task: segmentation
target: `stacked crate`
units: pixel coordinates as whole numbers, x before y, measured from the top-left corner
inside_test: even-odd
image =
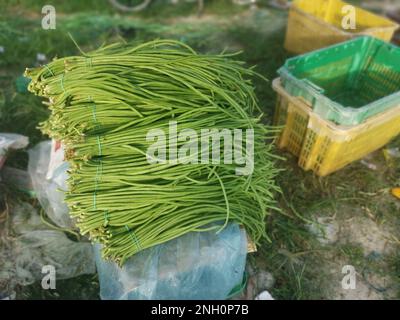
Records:
[[[290,52],[298,54],[307,52],[348,40],[361,35],[369,35],[385,41],[390,41],[394,33],[399,28],[398,24],[388,19],[362,9],[358,7],[351,6],[347,3],[339,0],[294,0],[290,8],[285,44],[285,48]],[[355,19],[355,29],[343,28],[343,21],[346,21],[347,16]]]
[[[363,36],[330,47],[289,59],[279,71],[280,78],[275,80],[273,86],[278,95],[278,99],[275,116],[275,125],[284,126],[278,142],[280,147],[288,150],[299,157],[299,165],[306,170],[313,170],[317,175],[324,176],[333,172],[383,146],[400,133],[400,48],[371,36]]]

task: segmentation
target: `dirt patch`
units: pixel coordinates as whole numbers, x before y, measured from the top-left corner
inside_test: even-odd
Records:
[[[395,252],[395,247],[391,241],[391,233],[389,229],[386,225],[380,225],[368,218],[359,216],[344,221],[341,225],[341,229],[339,238],[341,243],[350,243],[361,246],[364,251],[364,255],[367,256],[372,253],[377,253],[381,255],[391,254]]]
[[[361,206],[341,204],[336,210],[321,212],[322,216],[315,218],[315,223],[309,226],[309,230],[315,234],[322,247],[329,247],[323,259],[325,263],[320,271],[327,279],[327,299],[344,300],[372,300],[395,299],[397,293],[395,277],[391,274],[387,263],[388,259],[396,253],[398,246],[393,240],[394,228],[388,223],[379,223],[373,219],[374,215],[369,209]],[[348,288],[342,285],[342,280],[350,272],[343,267],[350,266],[354,268],[355,276],[355,288]]]
[[[343,266],[353,265],[351,259],[345,258],[339,258],[336,256],[330,256],[334,259],[328,261],[324,267],[324,271],[330,280],[328,286],[326,299],[341,300],[376,300],[395,299],[396,297],[397,291],[394,285],[392,277],[388,275],[378,274],[371,274],[363,267],[354,266],[355,270],[355,274],[354,287],[347,287],[342,285],[344,278],[349,274]]]

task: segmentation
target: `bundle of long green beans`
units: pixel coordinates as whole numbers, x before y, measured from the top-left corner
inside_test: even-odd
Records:
[[[276,172],[271,144],[265,142],[276,132],[260,122],[261,115],[251,82],[247,78],[256,74],[228,55],[200,55],[184,44],[170,40],[157,40],[134,47],[124,44],[113,44],[83,55],[57,59],[42,67],[26,70],[26,76],[32,79],[28,89],[37,95],[47,97],[51,114],[48,120],[41,124],[41,130],[52,138],[63,141],[66,151],[66,158],[70,164],[66,201],[81,233],[88,234],[93,240],[103,244],[103,257],[122,263],[129,257],[141,250],[170,240],[191,231],[220,230],[231,220],[243,225],[256,244],[265,234],[265,217],[274,205],[273,194],[278,189],[274,183]],[[251,175],[236,175],[234,163],[179,163],[174,162],[150,163],[145,152],[151,144],[145,138],[150,129],[167,129],[170,121],[176,121],[179,130],[187,128],[198,130],[206,128],[254,130],[254,169]],[[184,143],[177,141],[176,148]]]

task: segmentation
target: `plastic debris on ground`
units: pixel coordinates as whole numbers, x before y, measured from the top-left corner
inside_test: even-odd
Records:
[[[262,292],[258,295],[256,296],[255,300],[274,300],[274,299],[268,291],[264,291]]]
[[[95,265],[93,252],[91,243],[87,242],[79,242],[69,239],[64,232],[52,229],[42,222],[40,217],[36,209],[26,202],[7,207],[7,216],[2,222],[0,226],[1,247],[0,248],[0,295],[4,298],[9,299],[15,296],[15,287],[29,285],[43,278],[42,268],[47,265],[51,265],[55,267],[56,273],[56,279],[66,279],[76,277],[85,274],[91,274],[95,273]]]
[[[26,170],[22,170],[14,167],[4,166],[1,171],[0,180],[7,184],[7,185],[11,185],[16,188],[20,191],[25,193],[31,197],[35,197],[35,192],[34,194],[32,183],[29,174]]]
[[[157,246],[142,251],[129,259],[121,269],[117,264],[102,259],[99,244],[94,247],[100,286],[100,297],[107,300],[156,299],[181,299],[185,300],[202,299],[225,299],[236,293],[231,290],[242,283],[245,268],[247,251],[247,243],[245,231],[236,224],[230,224],[218,234],[214,231],[204,232],[193,232]]]
[[[391,191],[392,195],[398,199],[400,199],[400,187],[395,187],[397,188],[393,188]]]
[[[21,93],[25,93],[28,92],[28,86],[31,80],[30,79],[25,77],[22,75],[15,80],[15,84],[17,92]]]
[[[367,167],[368,169],[376,171],[377,170],[377,166],[376,165],[372,163],[367,161],[368,160],[363,159],[359,161],[361,162],[360,163]]]
[[[63,161],[63,152],[62,147],[55,142],[45,141],[40,143],[33,148],[29,150],[29,156],[28,171],[31,178],[34,191],[41,205],[50,219],[58,226],[71,229],[74,225],[69,215],[68,207],[64,202],[64,194],[62,191],[67,189],[66,183],[67,175],[68,163]]]
[[[8,150],[11,149],[20,149],[24,148],[28,145],[29,141],[28,137],[22,135],[10,133],[0,133],[0,169],[1,169],[5,162]]]

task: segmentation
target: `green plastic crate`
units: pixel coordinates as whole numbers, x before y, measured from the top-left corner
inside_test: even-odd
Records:
[[[400,104],[400,48],[396,46],[368,36],[363,36],[340,44],[288,59],[283,67],[277,70],[281,77],[283,86],[288,93],[293,96],[301,97],[312,107],[314,112],[323,118],[342,125],[358,125],[370,117]]]

